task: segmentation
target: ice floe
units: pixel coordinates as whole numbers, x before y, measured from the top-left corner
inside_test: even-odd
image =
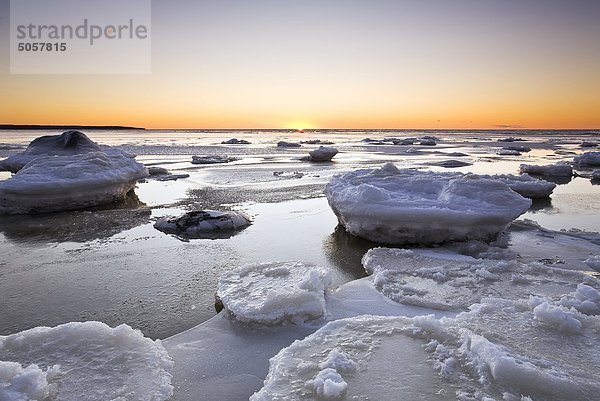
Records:
[[[98,151],[76,154],[68,156],[44,156],[33,159],[8,180],[0,182],[0,214],[37,213],[79,209],[92,206],[118,202],[123,200],[128,192],[134,188],[138,180],[148,175],[147,169],[130,157]]]
[[[9,157],[7,159],[0,161],[0,169],[8,170],[14,173],[18,171],[30,162],[40,157],[49,156],[70,156],[92,152],[104,151],[106,152],[125,155],[122,151],[95,143],[84,134],[78,131],[67,131],[60,135],[52,135],[39,137],[33,140],[24,151]]]
[[[239,160],[239,158],[229,156],[215,155],[210,156],[192,156],[191,164],[214,164],[227,163]]]
[[[277,144],[277,147],[286,148],[297,148],[303,146],[299,143],[295,142],[279,141]]]
[[[233,138],[225,141],[222,141],[221,144],[242,144],[244,145],[251,144],[249,141],[241,139]]]
[[[506,184],[514,191],[527,198],[533,199],[548,198],[556,187],[555,183],[532,177],[529,174],[525,173],[521,175],[506,174],[492,175],[479,175],[479,177],[497,180]]]
[[[51,400],[74,401],[83,399],[93,401],[120,400],[159,401],[168,399],[172,396],[171,373],[173,362],[159,340],[153,341],[125,324],[112,329],[105,324],[98,322],[73,323],[52,327],[39,327],[6,336],[0,336],[0,400],[5,401],[18,401],[27,400],[46,401]]]
[[[503,297],[513,299],[525,299],[531,295],[542,297],[560,296],[567,291],[576,291],[578,284],[597,285],[596,280],[578,271],[566,270],[545,266],[540,263],[524,264],[517,261],[477,259],[454,254],[423,254],[417,251],[387,248],[375,248],[368,251],[363,258],[363,264],[367,272],[372,274],[374,286],[388,298],[404,304],[443,310],[463,310],[487,297]]]
[[[596,151],[591,152],[587,152],[577,156],[574,159],[574,164],[580,166],[586,167],[588,166],[592,167],[596,166],[600,166],[600,152]]]
[[[536,175],[558,177],[570,177],[573,175],[573,171],[572,167],[569,163],[563,162],[547,165],[535,165],[521,164],[519,167],[519,173],[527,173],[532,175]]]
[[[516,150],[502,149],[501,149],[497,151],[496,152],[497,155],[510,156],[520,156],[521,154],[522,153]]]
[[[170,234],[174,234],[183,238],[229,238],[237,232],[251,224],[250,218],[245,214],[241,212],[231,211],[201,210],[188,212],[178,217],[165,217],[158,220],[153,226],[158,230]]]
[[[309,152],[309,160],[315,162],[327,162],[331,161],[334,156],[338,153],[337,149],[333,147],[320,146],[320,147],[314,150]]]
[[[331,282],[330,274],[327,270],[311,265],[298,262],[275,262],[269,263],[246,265],[220,275],[217,291],[217,295],[226,310],[238,321],[265,324],[279,324],[283,322],[300,323],[322,317],[325,313],[325,291]]]
[[[491,240],[512,221],[530,207],[531,201],[512,191],[507,185],[496,180],[487,179],[472,175],[426,172],[411,170],[399,170],[393,164],[389,163],[378,169],[362,169],[334,176],[326,187],[325,192],[329,203],[340,223],[351,234],[376,242],[389,244],[420,243],[426,244],[457,240],[480,239]]]
[[[446,160],[438,162],[434,162],[428,163],[428,165],[439,166],[439,167],[450,168],[457,168],[472,165],[472,163],[459,160],[455,160],[451,159],[450,160]]]

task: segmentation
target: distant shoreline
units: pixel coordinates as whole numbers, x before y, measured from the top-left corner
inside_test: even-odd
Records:
[[[4,124],[0,124],[0,129],[4,129],[7,130],[12,129],[19,130],[51,130],[76,129],[80,130],[91,129],[100,129],[123,130],[145,130],[147,129],[138,127],[118,126],[98,126],[90,125],[92,126],[78,125],[26,125]]]

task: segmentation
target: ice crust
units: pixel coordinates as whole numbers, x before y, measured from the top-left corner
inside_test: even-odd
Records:
[[[496,180],[481,178],[475,175],[463,175],[452,173],[439,173],[397,169],[391,162],[378,169],[362,169],[334,176],[326,187],[325,192],[330,205],[340,222],[349,233],[376,242],[391,244],[417,243],[426,244],[457,240],[479,239],[492,240],[513,220],[529,208],[531,201],[514,192],[505,184]]]
[[[229,238],[236,232],[246,227],[251,224],[250,218],[242,212],[230,211],[201,210],[197,211],[188,212],[178,217],[165,217],[158,220],[153,226],[158,230],[170,234],[174,234],[186,238]]]
[[[313,265],[296,262],[273,262],[247,265],[222,274],[219,279],[217,290],[217,296],[222,302],[226,310],[238,321],[272,325],[286,322],[299,324],[322,317],[326,313],[325,298],[325,292],[331,281],[331,277],[328,271]]]
[[[52,327],[38,327],[8,336],[0,336],[0,401],[34,400],[45,401],[78,401],[83,399],[92,401],[121,400],[159,401],[168,399],[172,396],[171,373],[173,362],[159,340],[153,341],[126,325],[111,328],[105,324],[98,322],[72,323]]]
[[[558,269],[537,263],[524,264],[514,260],[485,260],[451,254],[425,254],[414,250],[383,248],[373,248],[367,252],[363,258],[363,265],[368,273],[372,275],[374,286],[388,298],[404,304],[444,310],[463,310],[487,297],[507,297],[511,299],[522,299],[532,295],[543,297],[559,296],[567,290],[575,291],[580,283],[596,285],[595,280],[584,274],[576,271]]]
[[[558,177],[570,177],[573,175],[573,171],[572,166],[568,163],[563,162],[554,164],[546,165],[535,165],[521,164],[519,168],[519,173],[527,173],[532,175],[536,175]]]
[[[133,159],[122,155],[103,152],[88,152],[67,156],[42,156],[35,158],[18,171],[14,176],[5,181],[0,182],[0,213],[11,214],[48,212],[77,209],[116,202],[123,200],[128,192],[134,188],[137,180],[148,176],[148,171],[144,166]]]

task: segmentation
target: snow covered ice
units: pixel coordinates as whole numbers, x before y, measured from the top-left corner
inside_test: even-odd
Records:
[[[389,163],[378,169],[363,169],[335,176],[331,180],[325,190],[328,201],[339,221],[349,233],[376,242],[391,244],[417,243],[428,244],[457,240],[480,239],[491,240],[512,221],[530,207],[531,201],[512,191],[507,185],[496,180],[481,178],[475,175],[462,175],[450,173],[423,172],[412,170],[399,170],[393,164]]]
[[[137,180],[148,176],[148,171],[144,166],[133,159],[122,155],[102,152],[88,152],[69,156],[44,156],[33,159],[10,178],[0,182],[0,214],[35,213],[71,210],[116,202],[124,199],[127,193],[135,187]]]
[[[574,158],[574,164],[579,166],[586,167],[591,167],[600,166],[600,152],[596,151],[586,152]]]
[[[571,177],[573,174],[573,170],[571,165],[567,163],[562,162],[554,164],[546,165],[535,165],[521,164],[519,168],[519,173],[527,173],[532,175],[536,175],[558,177]]]
[[[576,291],[578,284],[597,285],[596,280],[577,271],[560,269],[536,263],[524,264],[514,260],[493,260],[477,259],[448,252],[444,253],[426,253],[422,251],[387,248],[373,248],[367,252],[363,258],[363,264],[367,272],[372,275],[374,286],[387,297],[397,302],[405,304],[444,310],[463,310],[487,297],[507,297],[511,299],[522,299],[532,295],[543,297],[561,296],[566,291]]]
[[[172,395],[171,374],[173,363],[159,340],[153,341],[145,337],[138,331],[124,325],[113,328],[99,322],[66,323],[56,327],[38,327],[8,336],[0,336],[0,400],[5,401],[35,400],[40,401],[78,401],[84,399],[92,401],[121,400],[160,401],[169,399]]]
[[[174,234],[186,238],[229,238],[236,232],[246,227],[251,224],[250,218],[242,212],[230,211],[200,210],[186,213],[178,217],[165,217],[158,220],[153,226],[158,230],[170,234]]]
[[[532,177],[526,173],[521,175],[506,174],[490,175],[478,175],[479,177],[497,180],[506,184],[514,191],[527,198],[533,199],[548,198],[556,187],[555,183]]]
[[[228,163],[239,160],[239,158],[227,156],[219,155],[208,155],[206,156],[192,156],[191,164],[213,164]]]
[[[322,317],[325,313],[325,292],[331,281],[329,272],[321,268],[297,262],[274,262],[243,266],[221,275],[217,290],[217,295],[226,310],[239,321],[266,324],[278,324],[284,322],[300,323]]]

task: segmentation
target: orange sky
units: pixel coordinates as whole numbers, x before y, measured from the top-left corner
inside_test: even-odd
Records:
[[[504,125],[527,128],[600,128],[600,6],[594,1],[571,2],[567,1],[411,1],[308,1],[293,5],[259,0],[251,6],[243,2],[152,2],[152,74],[141,75],[10,75],[6,58],[0,71],[0,124],[32,124],[126,125],[153,128],[494,128]],[[3,37],[7,37],[6,13],[0,9]]]

